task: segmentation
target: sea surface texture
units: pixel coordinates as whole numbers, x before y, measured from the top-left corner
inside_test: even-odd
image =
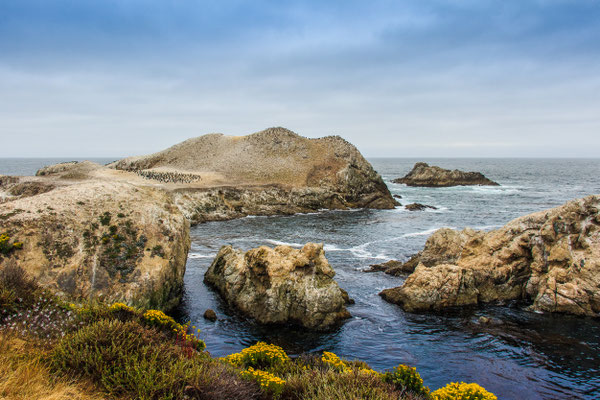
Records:
[[[600,192],[600,160],[565,159],[369,159],[402,204],[417,202],[434,206],[439,209],[412,212],[399,207],[394,210],[369,210],[325,211],[313,214],[278,217],[249,217],[232,221],[204,223],[191,229],[192,243],[185,279],[186,295],[178,312],[180,318],[202,329],[202,335],[212,356],[222,356],[235,352],[260,340],[279,344],[289,353],[330,351],[347,358],[364,360],[377,370],[389,369],[400,363],[416,366],[426,384],[433,390],[452,381],[477,382],[502,399],[600,399],[600,319],[526,312],[517,306],[507,307],[493,305],[439,315],[406,313],[397,306],[385,302],[377,294],[383,289],[401,285],[404,278],[362,271],[372,264],[394,259],[404,260],[421,249],[430,234],[442,227],[492,230],[519,216],[560,205],[569,200]],[[312,333],[289,327],[263,327],[229,309],[214,291],[203,284],[203,275],[221,246],[229,244],[245,250],[261,245],[288,244],[299,248],[307,242],[325,243],[326,256],[337,273],[335,278],[357,303],[347,307],[353,317],[337,330],[329,333]],[[502,185],[495,187],[413,188],[391,183],[392,179],[404,176],[418,160],[445,168],[480,172]],[[38,167],[59,161],[0,159],[0,174],[33,174]],[[202,315],[208,307],[214,309],[220,319],[214,323],[203,320]],[[479,316],[492,317],[492,324],[479,324]],[[105,163],[113,160],[94,160]]]

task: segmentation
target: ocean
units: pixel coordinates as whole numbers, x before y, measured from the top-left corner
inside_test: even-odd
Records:
[[[202,329],[201,336],[213,356],[223,356],[237,351],[260,340],[279,344],[291,355],[307,352],[331,351],[346,358],[364,360],[377,370],[389,369],[401,363],[417,367],[426,384],[433,390],[454,381],[476,382],[503,399],[600,399],[600,319],[528,312],[517,307],[486,306],[441,314],[412,314],[382,300],[377,294],[383,289],[401,285],[404,278],[363,272],[369,265],[393,259],[404,260],[421,250],[428,236],[441,227],[492,230],[519,216],[560,205],[569,200],[600,192],[600,159],[410,159],[374,158],[369,160],[384,179],[393,194],[402,195],[401,204],[417,202],[437,207],[437,210],[410,212],[399,206],[393,210],[367,210],[325,211],[317,213],[275,217],[248,217],[231,221],[203,223],[191,229],[192,244],[186,270],[184,300],[178,311],[178,317]],[[214,291],[203,284],[203,275],[221,246],[229,244],[245,250],[261,245],[288,244],[298,248],[307,242],[324,242],[326,256],[337,273],[335,278],[357,303],[347,307],[353,317],[334,332],[311,333],[292,327],[263,327],[229,309]],[[445,168],[480,172],[502,185],[495,187],[412,188],[392,183],[392,179],[405,175],[418,160]],[[49,159],[0,159],[0,174],[33,174],[41,166],[67,160]],[[215,323],[206,321],[201,316],[208,307],[214,309],[220,319]],[[477,323],[480,316],[492,317],[495,324],[484,325]],[[114,160],[107,158],[92,160],[103,164]]]

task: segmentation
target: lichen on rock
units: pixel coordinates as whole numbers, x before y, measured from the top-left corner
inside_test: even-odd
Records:
[[[261,323],[290,323],[317,330],[325,330],[333,327],[350,316],[345,307],[346,300],[343,292],[333,278],[335,273],[325,257],[322,244],[308,243],[301,249],[295,249],[289,246],[278,246],[274,248],[263,246],[244,252],[229,246],[222,247],[205,275],[205,282],[214,287],[229,304]]]

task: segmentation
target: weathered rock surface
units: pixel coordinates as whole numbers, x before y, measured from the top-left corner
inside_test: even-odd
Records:
[[[422,204],[418,203],[412,203],[407,205],[406,204],[405,208],[410,211],[422,211],[428,209],[438,210],[437,209],[437,207]]]
[[[206,273],[204,280],[216,289],[229,304],[261,323],[291,323],[315,330],[325,330],[331,328],[350,316],[346,308],[343,292],[333,278],[335,273],[325,257],[322,244],[308,243],[300,250],[285,246],[278,246],[274,248],[263,246],[244,252],[228,246],[222,247]]]
[[[364,272],[383,272],[390,275],[395,276],[405,275],[413,272],[418,264],[414,261],[416,257],[413,257],[406,262],[403,262],[395,260],[390,260],[384,263],[380,264],[376,264],[370,265],[370,268]]]
[[[426,163],[422,162],[418,162],[414,166],[412,170],[404,177],[393,180],[394,183],[401,183],[409,186],[426,187],[444,187],[466,185],[480,185],[499,186],[499,184],[487,178],[482,174],[478,172],[466,172],[458,170],[449,170],[434,166],[430,166]]]
[[[26,197],[22,195],[8,198],[0,207],[0,231],[23,243],[23,248],[12,252],[9,257],[0,258],[0,264],[12,259],[42,285],[67,298],[75,300],[96,299],[112,302],[121,301],[141,307],[170,308],[179,302],[189,246],[189,223],[164,191],[115,181],[84,181],[56,187],[41,193]],[[11,184],[27,187],[40,184],[36,177],[29,182],[24,178],[15,178]]]
[[[354,146],[337,136],[314,139],[304,138],[284,128],[271,128],[248,136],[237,137],[220,134],[210,134],[188,140],[158,153],[140,157],[130,157],[111,164],[117,170],[130,171],[146,179],[149,184],[163,184],[173,191],[178,205],[193,223],[217,219],[229,219],[247,215],[291,214],[322,209],[371,208],[383,209],[395,207],[396,203],[382,179]]]
[[[418,266],[400,287],[384,290],[380,294],[384,299],[400,305],[407,311],[439,310],[448,307],[498,301],[518,300],[529,304],[532,310],[565,313],[598,317],[600,312],[600,196],[591,196],[571,201],[562,206],[515,219],[500,229],[488,232],[466,229],[459,232],[449,229],[442,229],[436,232],[428,239],[424,249],[412,262],[419,262]]]

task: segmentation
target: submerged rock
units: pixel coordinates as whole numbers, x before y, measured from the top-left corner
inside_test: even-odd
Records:
[[[370,265],[370,268],[364,272],[383,272],[393,276],[397,276],[412,273],[416,267],[416,264],[412,261],[413,257],[406,262],[403,262],[395,260],[390,260],[384,263],[380,264],[376,264]]]
[[[291,323],[312,329],[323,330],[331,328],[350,316],[345,307],[346,300],[343,292],[333,278],[335,273],[325,257],[322,244],[308,243],[300,250],[287,246],[278,246],[274,248],[263,246],[244,252],[228,246],[222,247],[204,277],[205,282],[215,288],[229,304],[261,323]]]
[[[434,166],[430,166],[426,163],[422,162],[418,162],[414,166],[412,170],[404,177],[393,180],[394,183],[401,183],[409,186],[428,187],[443,187],[467,185],[478,185],[499,186],[499,184],[487,178],[482,174],[478,172],[466,172],[458,170],[449,170]]]
[[[88,181],[52,188],[48,191],[26,197],[7,198],[0,206],[0,234],[5,233],[15,240],[23,243],[22,247],[0,258],[0,264],[13,260],[40,284],[67,299],[78,301],[93,299],[109,302],[118,301],[145,308],[170,308],[178,303],[181,295],[187,255],[190,244],[188,222],[167,194],[160,190],[120,182],[102,181]]]
[[[203,317],[206,319],[213,322],[217,320],[218,319],[216,314],[214,310],[210,309],[208,309],[204,312]]]
[[[430,209],[437,210],[437,207],[422,204],[418,203],[412,203],[407,205],[406,204],[405,208],[410,211],[421,211],[426,209]]]
[[[428,239],[423,251],[417,255],[414,261],[420,264],[400,287],[384,290],[380,294],[384,299],[400,305],[407,311],[439,310],[446,307],[518,300],[529,304],[532,310],[565,313],[598,317],[600,312],[600,196],[590,196],[585,198],[571,201],[562,206],[515,219],[502,228],[488,232],[470,230],[456,231],[449,229],[440,229]]]

